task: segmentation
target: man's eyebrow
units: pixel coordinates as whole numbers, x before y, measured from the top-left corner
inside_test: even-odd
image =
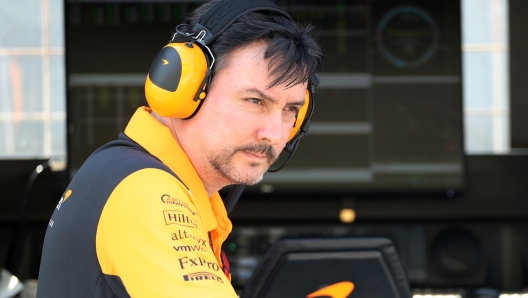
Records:
[[[252,87],[254,88],[250,88],[246,89],[246,92],[253,93],[257,93],[260,98],[271,102],[272,103],[276,103],[279,101],[275,99],[271,97],[270,97],[260,90],[256,88]],[[303,99],[298,101],[288,103],[290,104],[288,105],[299,106],[303,106],[305,102],[305,101],[304,97]]]
[[[258,89],[254,87],[244,90],[249,93],[253,93],[257,94],[260,99],[263,99],[269,101],[273,103],[277,103],[275,102],[279,101],[275,99],[265,94],[265,93]]]
[[[305,103],[305,99],[301,100],[289,103],[290,105],[297,106],[303,106]]]

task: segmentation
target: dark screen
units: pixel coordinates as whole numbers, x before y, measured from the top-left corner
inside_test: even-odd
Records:
[[[326,55],[320,74],[321,84],[316,90],[314,115],[310,129],[286,167],[277,173],[267,173],[260,184],[245,189],[249,193],[329,192],[352,193],[403,192],[437,192],[452,195],[463,187],[462,97],[460,23],[460,0],[424,1],[366,0],[348,1],[300,1],[276,1],[297,20],[317,25],[317,37]],[[129,3],[121,1],[96,4],[70,0],[67,4],[67,52],[69,88],[68,99],[69,148],[70,171],[72,175],[96,148],[117,137],[137,107],[146,104],[143,87],[152,60],[169,39],[170,32],[188,12],[197,7],[200,3]]]

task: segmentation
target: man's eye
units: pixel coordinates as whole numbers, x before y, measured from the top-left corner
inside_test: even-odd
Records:
[[[295,121],[296,118],[297,120],[298,114],[300,109],[298,107],[294,106],[290,106],[285,109],[285,119],[288,121]]]
[[[263,102],[259,99],[253,98],[249,98],[246,100],[254,104],[260,104]]]
[[[298,114],[300,109],[298,109],[300,108],[295,106],[291,106],[286,109],[291,112],[292,112],[296,115]]]

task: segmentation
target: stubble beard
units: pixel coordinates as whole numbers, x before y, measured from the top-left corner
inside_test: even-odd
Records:
[[[278,157],[273,147],[267,144],[256,144],[252,145],[247,145],[235,148],[226,148],[216,155],[208,159],[210,164],[218,174],[230,184],[239,184],[252,185],[256,184],[262,180],[266,170],[269,168]],[[266,155],[268,164],[265,170],[258,174],[254,174],[242,171],[236,168],[235,164],[233,162],[233,156],[240,151],[245,151],[251,153],[260,154],[265,153]],[[261,164],[254,162],[248,164],[251,168],[256,168]]]

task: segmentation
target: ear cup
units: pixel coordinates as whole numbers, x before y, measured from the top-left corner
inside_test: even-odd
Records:
[[[311,104],[311,96],[309,90],[306,90],[305,101],[304,105],[300,108],[298,115],[293,128],[291,132],[289,137],[288,142],[292,140],[296,135],[301,127],[306,117],[307,112],[310,104]]]
[[[145,85],[145,93],[147,101],[150,107],[158,114],[165,117],[188,118],[192,116],[200,105],[205,95],[198,94],[198,100],[194,100],[198,92],[201,87],[208,70],[208,64],[204,53],[200,47],[195,44],[183,43],[170,43],[159,52],[151,66]]]

